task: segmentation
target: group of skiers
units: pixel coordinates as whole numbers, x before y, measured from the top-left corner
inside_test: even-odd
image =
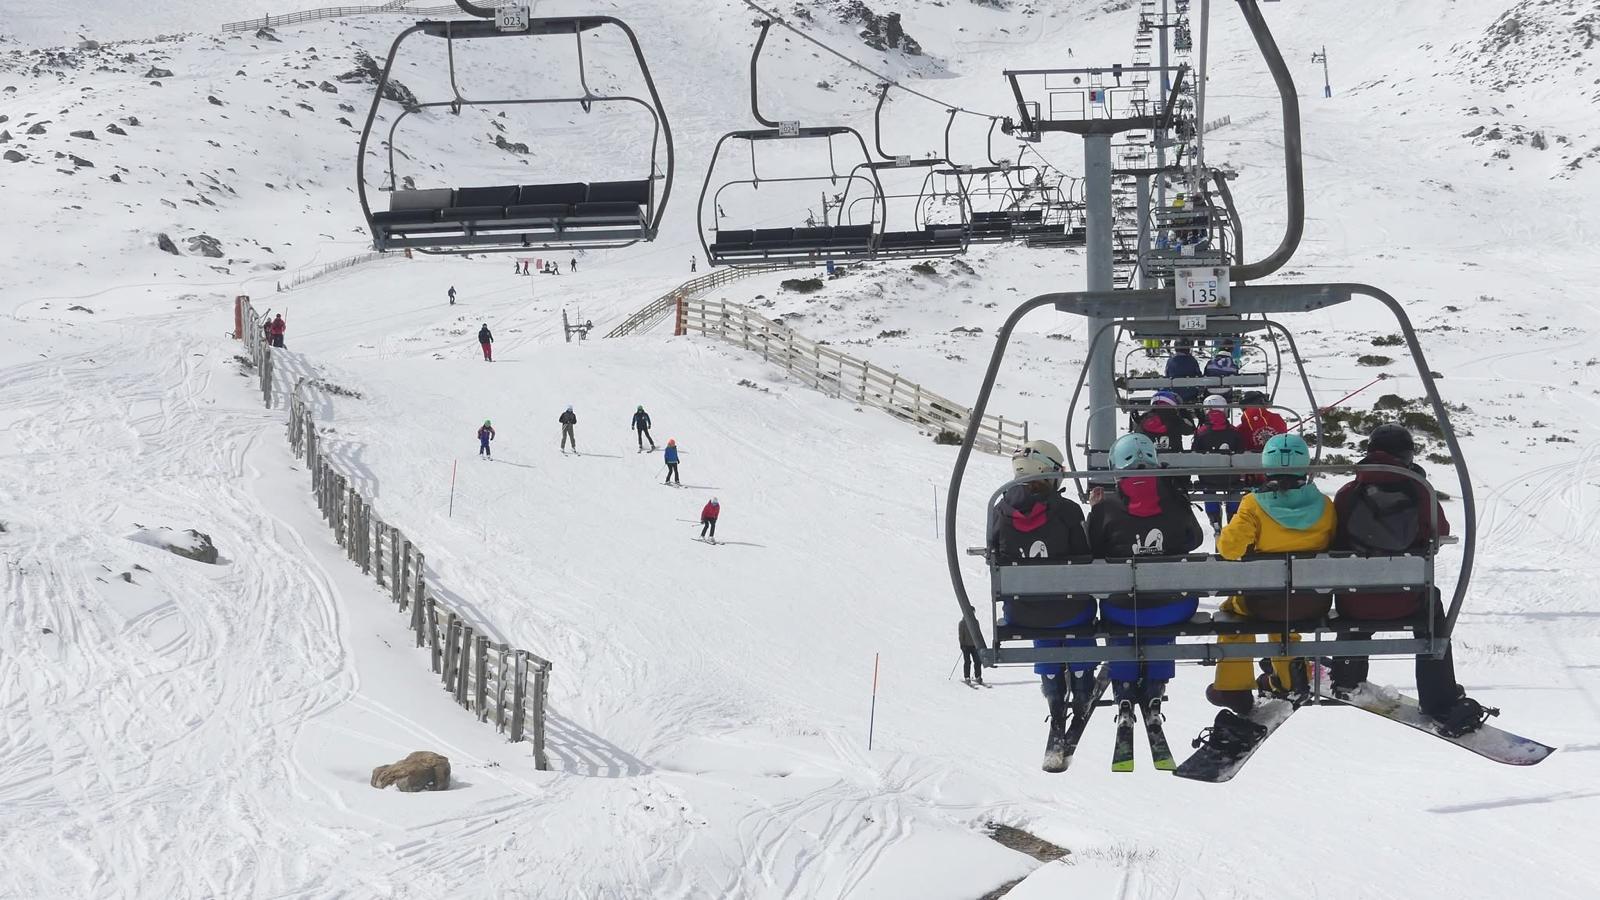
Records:
[[[1116,484],[1090,492],[1088,521],[1079,506],[1061,495],[1062,453],[1048,441],[1032,441],[1012,460],[1015,476],[1037,478],[1008,490],[991,510],[987,537],[995,562],[1178,555],[1194,552],[1205,540],[1182,477],[1160,475],[1160,450],[1147,434],[1136,432],[1120,436],[1109,453]],[[1388,555],[1427,548],[1436,536],[1449,534],[1445,513],[1416,482],[1394,473],[1362,472],[1330,500],[1308,479],[1309,449],[1301,436],[1280,432],[1268,437],[1259,449],[1262,465],[1276,470],[1247,492],[1215,539],[1218,556],[1235,561],[1249,555],[1351,551],[1365,555]],[[1007,602],[1003,615],[1009,625],[1055,629],[1088,625],[1097,617],[1113,625],[1154,628],[1187,622],[1198,610],[1198,595],[1137,593],[1094,598],[1069,596],[1046,602]],[[1438,596],[1415,592],[1327,594],[1275,591],[1237,594],[1223,599],[1219,609],[1237,616],[1278,623],[1318,619],[1335,608],[1343,618],[1377,621],[1406,620],[1432,605],[1435,617],[1443,616]],[[1256,677],[1249,659],[1222,659],[1205,696],[1219,711],[1209,740],[1239,744],[1260,739],[1266,728],[1248,719],[1258,689],[1272,694],[1304,689],[1310,668],[1306,659],[1272,659],[1269,673]],[[1416,657],[1418,703],[1444,734],[1460,735],[1480,728],[1487,712],[1456,683],[1452,656],[1448,652],[1440,658]],[[1085,716],[1095,694],[1093,663],[1035,664],[1051,717],[1045,764],[1051,772],[1052,750],[1063,746],[1068,715]],[[1148,704],[1146,717],[1157,721],[1167,681],[1176,674],[1173,661],[1110,662],[1109,669],[1120,722],[1132,720],[1134,704]],[[1401,424],[1385,424],[1372,431],[1361,463],[1394,466],[1425,474],[1415,463],[1413,436]],[[1331,678],[1334,695],[1345,699],[1370,690],[1365,657],[1335,658]],[[1036,647],[1093,646],[1091,638],[1034,641]],[[1219,642],[1252,642],[1254,635],[1220,635]],[[1145,637],[1144,644],[1170,643],[1172,638]],[[1371,632],[1343,634],[1346,639],[1370,639]],[[1224,428],[1208,418],[1204,428]]]
[[[532,260],[526,259],[514,260],[514,274],[521,275],[528,275],[532,274],[530,270]],[[559,264],[553,260],[543,262],[538,270],[540,274],[560,274]],[[577,260],[573,257],[569,262],[569,272],[575,273]]]
[[[642,404],[637,406],[631,422],[639,452],[643,453],[647,441],[652,452],[657,448],[651,434],[652,420]],[[574,454],[578,453],[575,432],[577,417],[573,406],[569,404],[557,418],[560,429],[560,448],[564,454],[569,446]],[[680,459],[676,439],[668,439],[662,455],[667,469],[664,484],[682,485],[679,473]],[[714,542],[716,526],[720,513],[720,500],[713,496],[702,509],[700,520],[702,529],[700,537]],[[491,443],[497,436],[491,420],[485,419],[477,432],[480,458],[492,459]],[[485,324],[479,336],[488,360],[492,339]]]

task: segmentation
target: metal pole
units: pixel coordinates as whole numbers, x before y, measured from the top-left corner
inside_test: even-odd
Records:
[[[1204,172],[1203,124],[1205,120],[1205,104],[1210,0],[1201,0],[1198,65],[1194,73],[1196,94],[1195,151],[1193,163],[1195,172]],[[1194,183],[1199,184],[1199,178]]]
[[[1144,260],[1151,244],[1150,180],[1148,175],[1139,175],[1135,177],[1136,187],[1137,214],[1139,224],[1137,250],[1139,260],[1136,270],[1138,278],[1138,288],[1143,289],[1152,287],[1150,280],[1145,271]]]
[[[875,726],[875,708],[878,683],[879,661],[879,653],[874,654],[874,667],[872,685],[871,703],[869,711],[869,720],[868,751],[872,749]]]
[[[1167,68],[1169,61],[1168,26],[1170,22],[1168,7],[1169,0],[1162,0],[1162,9],[1161,26],[1158,30],[1160,47],[1159,58],[1161,73],[1160,83],[1162,88],[1158,103],[1165,105],[1172,88]],[[1155,134],[1156,160],[1158,168],[1165,168],[1166,155],[1165,150],[1168,133],[1166,129],[1156,129]],[[1166,175],[1157,175],[1157,204],[1159,208],[1166,208]]]
[[[1112,202],[1112,172],[1109,134],[1090,134],[1085,136],[1087,290],[1110,292],[1113,288],[1113,231],[1115,226]],[[1116,402],[1114,385],[1115,365],[1111,342],[1090,340],[1094,353],[1088,365],[1091,409],[1107,409]],[[1097,449],[1109,448],[1114,438],[1115,423],[1112,417],[1102,416],[1091,421],[1089,437],[1091,445]],[[1110,320],[1090,316],[1087,321],[1089,336],[1098,335]]]

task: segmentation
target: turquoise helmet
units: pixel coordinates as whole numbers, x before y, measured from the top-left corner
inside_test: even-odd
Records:
[[[1137,433],[1120,436],[1113,445],[1109,454],[1112,468],[1120,470],[1125,469],[1154,468],[1158,466],[1156,446],[1150,438],[1142,434]]]
[[[1306,467],[1310,465],[1310,451],[1304,439],[1294,434],[1281,434],[1271,438],[1262,450],[1261,461],[1263,466],[1276,469],[1287,469],[1297,475],[1304,476]]]

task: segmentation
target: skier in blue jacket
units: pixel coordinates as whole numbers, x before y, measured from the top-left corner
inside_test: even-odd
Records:
[[[675,439],[669,439],[664,452],[664,458],[667,468],[667,475],[665,483],[673,483],[682,484],[678,474],[679,456]]]

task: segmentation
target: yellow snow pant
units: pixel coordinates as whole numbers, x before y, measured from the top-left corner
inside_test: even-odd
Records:
[[[1251,618],[1286,622],[1315,618],[1325,615],[1331,605],[1331,595],[1295,594],[1287,597],[1280,595],[1231,596],[1219,606],[1220,611]],[[1219,660],[1213,686],[1219,691],[1250,691],[1256,687],[1255,670],[1249,658]],[[1281,685],[1293,684],[1289,657],[1272,657],[1272,666]],[[1258,636],[1251,634],[1219,635],[1219,644],[1254,642]],[[1282,631],[1268,635],[1271,641],[1280,641],[1284,636]],[[1289,641],[1300,641],[1300,634],[1289,632]]]

